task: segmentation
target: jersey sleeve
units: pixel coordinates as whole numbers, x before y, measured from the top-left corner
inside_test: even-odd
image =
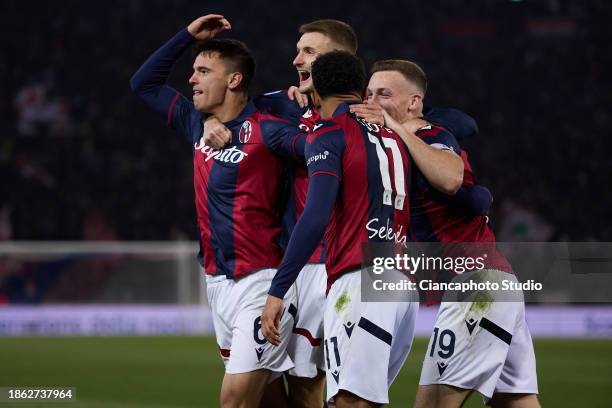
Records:
[[[200,120],[202,115],[197,111],[191,102],[176,90],[169,86],[166,82],[173,66],[176,61],[193,42],[195,38],[184,28],[147,59],[130,80],[131,89],[153,110],[163,117],[166,121],[167,125],[172,127],[192,142],[191,128],[194,122]]]
[[[290,100],[285,90],[277,90],[279,91],[270,92],[256,97],[253,101],[255,105],[259,110],[264,111],[283,119],[297,126],[299,125],[304,109],[300,107],[296,100]]]
[[[421,138],[424,142],[430,145],[431,147],[442,150],[448,150],[452,151],[459,156],[461,150],[457,141],[454,135],[442,128],[436,127],[435,129],[431,129],[421,130],[417,131],[417,136]]]
[[[489,189],[484,186],[478,185],[464,185],[452,196],[443,195],[448,204],[463,209],[467,214],[476,216],[481,215],[487,215],[489,212],[493,201],[493,197]]]
[[[339,188],[339,181],[332,177],[314,177],[309,183],[304,211],[298,221],[291,235],[284,257],[272,282],[269,294],[282,299],[297,278],[300,272],[320,242],[333,212]]]
[[[305,151],[305,155],[308,172],[310,178],[320,175],[329,175],[335,177],[340,181],[342,178],[342,159],[345,148],[345,137],[344,133],[341,129],[332,127],[318,130],[308,136]]]
[[[298,127],[290,122],[271,115],[262,115],[260,122],[262,138],[269,149],[276,154],[282,157],[301,161],[303,162],[305,158],[304,154],[306,139],[306,133]]]
[[[457,140],[461,141],[468,137],[472,136],[478,133],[478,127],[475,119],[459,110],[450,108],[435,108],[427,107],[424,112],[424,119],[430,122],[445,128],[455,136]]]

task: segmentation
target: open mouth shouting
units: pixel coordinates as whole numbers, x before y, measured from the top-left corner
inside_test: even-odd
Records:
[[[298,73],[300,82],[300,86],[304,85],[311,77],[311,73],[309,71],[305,70],[298,70]]]

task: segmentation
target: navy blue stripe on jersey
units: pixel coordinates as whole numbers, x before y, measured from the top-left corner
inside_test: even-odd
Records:
[[[215,223],[214,228],[211,228],[211,247],[214,252],[215,262],[217,266],[218,270],[217,274],[221,273],[225,274],[228,278],[232,278],[235,267],[235,257],[233,253],[235,251],[234,240],[234,228],[233,221],[234,201],[235,195],[230,201],[225,203],[221,200],[216,200],[215,197],[227,197],[227,192],[219,192],[219,194],[210,194],[211,181],[222,177],[218,174],[223,172],[223,179],[233,181],[233,186],[228,188],[230,194],[235,192],[238,175],[238,166],[235,166],[229,175],[228,169],[222,168],[222,164],[215,162],[210,171],[209,177],[207,206],[209,214],[209,219]],[[223,236],[223,241],[217,236],[218,235]],[[220,187],[212,187],[216,190]]]
[[[336,177],[325,175],[311,177],[309,184],[305,209],[293,231],[284,257],[272,282],[269,294],[282,299],[296,279],[302,269],[321,240],[331,217],[335,205],[339,187],[339,182]]]
[[[418,187],[413,187],[412,191],[415,191],[410,196],[411,215],[410,220],[410,229],[409,229],[412,240],[419,242],[439,242],[435,229],[431,223],[429,218],[425,212],[425,203],[426,199],[424,199],[425,194],[417,194]],[[414,180],[419,176],[419,172],[415,165],[413,168],[411,180],[413,186],[416,186],[419,180]],[[429,189],[433,187],[426,187]]]
[[[210,221],[214,220],[215,225],[210,228],[211,236],[209,241],[214,252],[215,262],[220,273],[224,274],[229,278],[233,278],[236,260],[234,238],[234,201],[238,178],[239,166],[211,159],[215,161],[209,173],[208,180],[207,205]],[[248,103],[238,116],[223,124],[232,131],[234,140],[231,147],[243,151],[244,146],[236,137],[239,132],[243,122],[249,117],[255,113],[256,109],[252,103]],[[232,196],[230,200],[224,202],[218,198]],[[210,189],[215,190],[215,194],[211,194]],[[219,236],[223,237],[222,242]]]
[[[322,240],[321,245],[321,254],[318,260],[319,263],[325,263],[327,251],[325,240]]]
[[[392,345],[393,335],[387,331],[364,317],[361,317],[358,323],[358,326],[367,332],[376,337],[390,346]]]
[[[297,222],[297,210],[295,204],[295,186],[293,182],[289,182],[289,192],[286,207],[283,212],[280,245],[284,252],[287,247],[291,234]],[[293,181],[295,171],[294,168],[289,168],[289,179]]]
[[[480,321],[479,325],[484,329],[509,345],[511,344],[512,334],[507,331],[493,322],[483,317]]]

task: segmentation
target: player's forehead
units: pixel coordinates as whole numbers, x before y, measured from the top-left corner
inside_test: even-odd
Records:
[[[323,53],[328,52],[333,50],[333,42],[331,38],[324,33],[316,32],[309,32],[303,34],[298,41],[296,47],[298,51],[302,50],[306,48],[310,48],[314,50],[319,53]]]
[[[218,52],[210,51],[199,53],[196,57],[193,64],[193,69],[196,70],[204,68],[210,70],[216,70],[225,68],[225,65]]]
[[[368,85],[369,90],[385,89],[393,91],[397,93],[406,92],[410,92],[412,85],[400,72],[390,70],[388,71],[378,71],[373,74],[370,79]]]

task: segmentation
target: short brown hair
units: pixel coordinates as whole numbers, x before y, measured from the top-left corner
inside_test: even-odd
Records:
[[[246,92],[254,76],[256,64],[255,59],[251,52],[245,43],[241,41],[232,39],[212,39],[195,43],[193,50],[194,55],[213,53],[218,53],[219,58],[223,60],[228,70],[242,73],[242,80],[238,87],[242,91]]]
[[[411,61],[394,59],[387,60],[382,60],[374,63],[371,69],[371,74],[382,71],[396,71],[403,75],[407,80],[417,85],[418,88],[425,94],[427,90],[427,78],[425,73],[419,65]]]
[[[299,34],[301,35],[312,32],[317,32],[326,35],[334,42],[350,53],[355,54],[358,46],[356,34],[350,25],[339,20],[327,19],[323,19],[301,25],[299,29]]]

